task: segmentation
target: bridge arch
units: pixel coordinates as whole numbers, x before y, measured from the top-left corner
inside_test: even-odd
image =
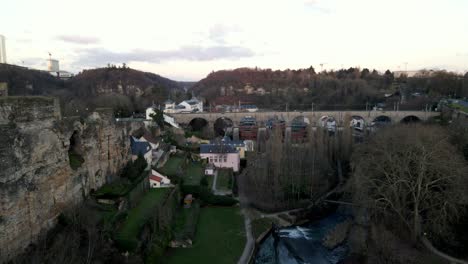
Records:
[[[215,135],[218,136],[224,136],[226,133],[226,131],[233,128],[234,124],[233,120],[224,116],[221,117],[216,119],[213,126],[214,127]]]
[[[404,124],[417,123],[421,122],[421,119],[418,117],[414,115],[409,115],[405,117],[399,121]]]
[[[206,127],[207,127],[209,123],[206,119],[199,117],[195,117],[188,123],[189,127],[191,127],[192,131],[201,131]]]
[[[388,116],[386,115],[382,115],[375,117],[371,123],[372,126],[381,126],[388,125],[392,123],[392,119]]]
[[[349,122],[349,126],[354,129],[357,130],[362,130],[364,129],[366,125],[366,121],[365,121],[364,117],[363,117],[359,115],[352,115],[351,118]]]
[[[311,124],[311,122],[309,118],[303,115],[299,115],[299,116],[294,117],[291,122],[291,126],[293,124],[303,123],[307,125],[307,126]]]

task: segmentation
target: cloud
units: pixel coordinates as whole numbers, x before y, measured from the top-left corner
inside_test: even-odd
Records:
[[[78,60],[75,61],[74,65],[87,66],[95,66],[104,65],[108,63],[120,63],[134,61],[156,63],[160,63],[166,61],[180,60],[199,61],[207,61],[219,59],[236,59],[244,57],[251,57],[255,55],[253,51],[247,48],[238,46],[221,46],[202,47],[200,46],[184,46],[178,49],[165,51],[143,50],[134,50],[127,52],[116,52],[101,48],[85,49],[78,50]]]
[[[319,0],[304,0],[303,3],[305,7],[311,10],[318,11],[316,12],[327,14],[331,13],[331,9],[323,6],[320,2]]]
[[[209,33],[209,38],[213,41],[217,43],[222,44],[226,43],[225,38],[226,38],[228,34],[235,32],[240,32],[239,28],[235,26],[229,26],[222,24],[216,24],[210,28]]]
[[[79,44],[94,44],[99,43],[99,39],[95,37],[88,36],[72,35],[60,35],[56,37],[59,40],[70,43]]]

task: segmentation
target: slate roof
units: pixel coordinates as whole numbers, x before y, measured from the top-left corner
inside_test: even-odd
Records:
[[[236,147],[241,146],[245,146],[244,141],[240,140],[232,140],[230,137],[226,136],[220,140],[218,139],[214,139],[210,140],[210,144],[223,144],[230,145]]]
[[[200,152],[201,154],[214,153],[224,153],[222,154],[229,153],[237,153],[237,151],[233,146],[224,144],[201,144],[200,147]]]
[[[138,141],[133,137],[130,138],[131,142],[131,149],[132,155],[137,155],[141,154],[143,155],[152,150],[150,143],[149,145],[149,142],[144,142]]]

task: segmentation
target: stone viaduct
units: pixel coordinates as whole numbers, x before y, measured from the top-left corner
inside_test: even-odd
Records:
[[[250,116],[255,117],[260,126],[264,125],[267,120],[275,116],[283,118],[288,126],[293,119],[299,117],[307,118],[309,122],[312,126],[317,126],[321,117],[325,116],[334,117],[338,124],[343,126],[343,122],[352,116],[358,116],[363,118],[366,124],[370,123],[378,117],[385,116],[391,119],[391,123],[399,123],[406,118],[409,118],[415,120],[425,121],[432,117],[439,116],[440,112],[420,111],[351,111],[306,111],[302,112],[298,111],[282,112],[278,111],[274,112],[252,112],[254,113],[242,112],[216,113],[197,113],[171,114],[177,123],[187,125],[193,120],[198,118],[206,120],[210,124],[214,124],[217,119],[222,118],[231,120],[236,127],[244,116]]]

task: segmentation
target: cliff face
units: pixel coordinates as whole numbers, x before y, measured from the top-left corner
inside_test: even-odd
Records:
[[[82,202],[92,189],[96,189],[110,180],[129,159],[129,135],[143,124],[135,123],[115,123],[108,112],[96,113],[84,120],[70,120],[61,118],[57,101],[51,98],[39,97],[9,97],[0,99],[0,261],[9,259],[26,247],[54,225],[58,215],[65,209]],[[68,151],[71,147],[78,149],[85,162],[75,171],[70,167]]]

